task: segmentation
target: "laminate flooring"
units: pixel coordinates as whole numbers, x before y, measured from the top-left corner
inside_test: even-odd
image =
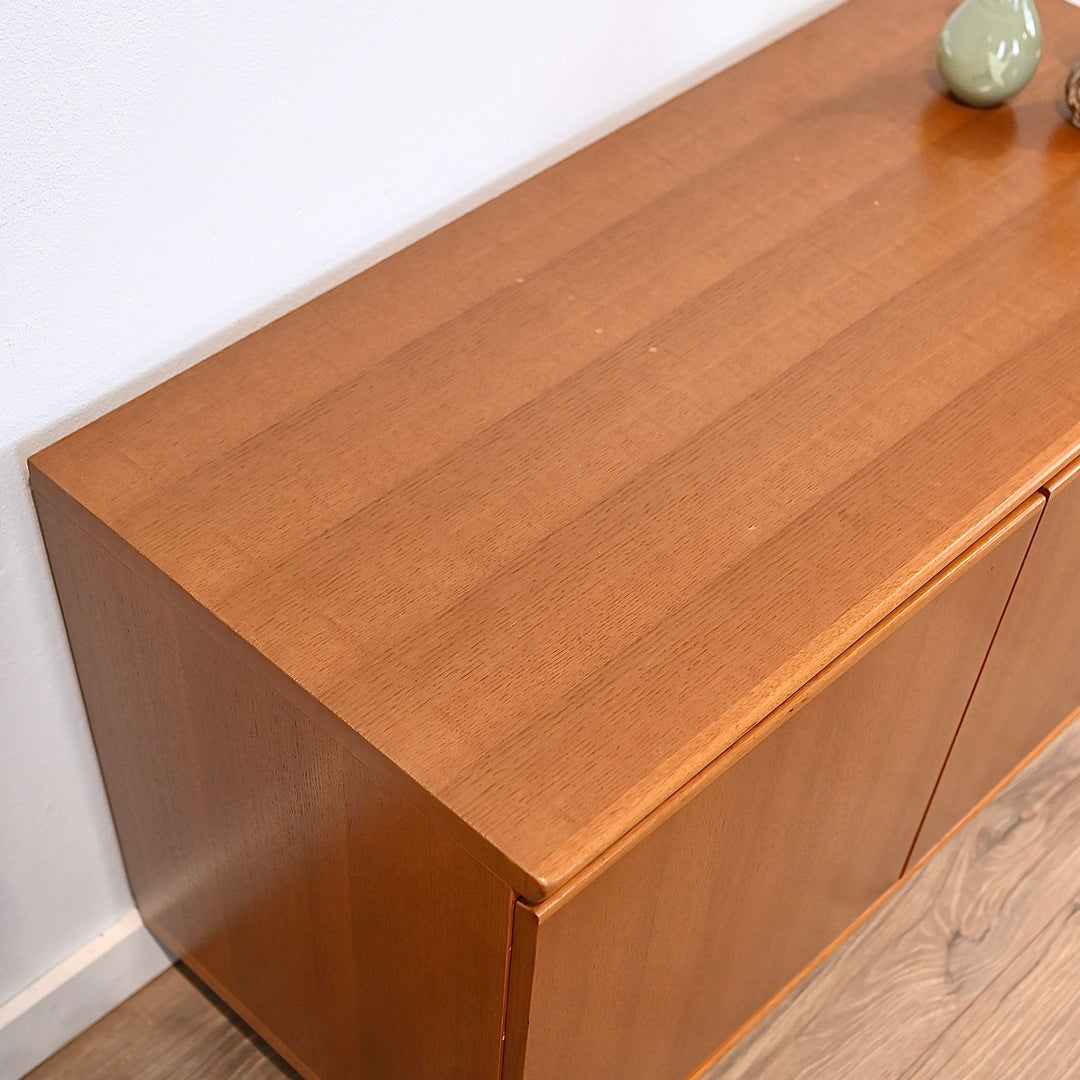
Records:
[[[702,1080],[1076,1080],[1080,1074],[1080,732],[1076,722],[1039,754],[1007,787],[908,880],[837,950],[742,1039]],[[297,1075],[180,967],[168,971],[28,1075],[29,1080],[277,1080]]]

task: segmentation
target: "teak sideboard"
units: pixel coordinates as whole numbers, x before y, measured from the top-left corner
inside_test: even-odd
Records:
[[[30,477],[132,889],[148,926],[303,1073],[321,1080],[682,1080],[700,1070],[1080,706],[1080,182],[1080,137],[1055,108],[1068,59],[1080,52],[1080,12],[1045,4],[1046,55],[1036,80],[1011,107],[979,113],[942,97],[932,75],[934,41],[952,0],[854,0],[39,453]]]

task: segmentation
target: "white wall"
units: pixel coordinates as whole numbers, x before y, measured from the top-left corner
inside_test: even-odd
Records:
[[[7,0],[0,33],[0,789],[0,1000],[12,1008],[27,985],[52,971],[132,910],[27,490],[23,460],[28,454],[657,102],[832,3],[827,0],[552,0],[514,4],[501,0],[308,0],[307,4],[241,0]],[[127,990],[149,974],[146,959],[127,975]]]

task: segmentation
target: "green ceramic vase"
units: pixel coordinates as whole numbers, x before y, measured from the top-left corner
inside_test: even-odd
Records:
[[[953,94],[964,103],[978,107],[990,107],[1001,103],[1021,90],[1034,74],[1042,52],[1042,30],[1034,0],[966,0],[950,16],[940,36],[938,55],[938,69]]]

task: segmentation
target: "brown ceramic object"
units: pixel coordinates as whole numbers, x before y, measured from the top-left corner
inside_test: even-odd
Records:
[[[1076,61],[1070,72],[1065,85],[1065,99],[1072,122],[1075,126],[1080,127],[1080,60]]]

